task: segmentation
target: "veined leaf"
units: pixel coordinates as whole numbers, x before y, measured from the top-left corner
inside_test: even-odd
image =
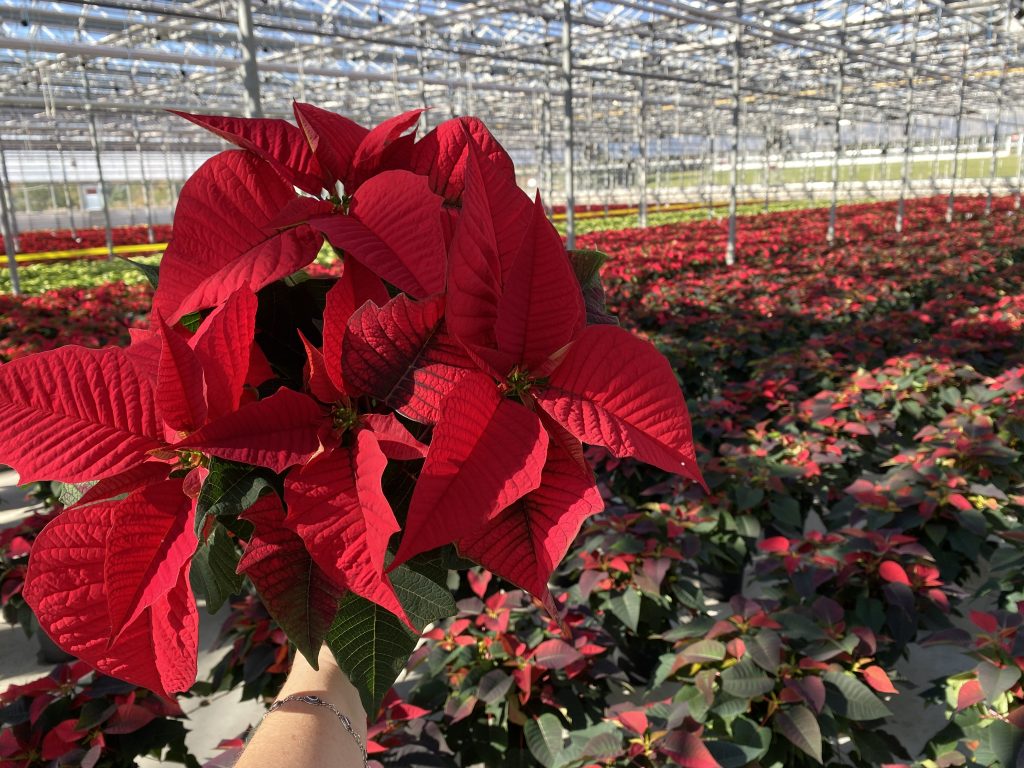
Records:
[[[284,524],[284,510],[276,494],[267,494],[246,510],[241,517],[253,525],[253,533],[237,566],[238,573],[247,575],[252,581],[269,612],[313,667],[317,667],[319,650],[338,609],[341,591],[313,561],[300,538]]]
[[[355,312],[349,320],[342,347],[341,364],[347,386],[371,395],[408,418],[427,423],[435,423],[439,417],[441,402],[474,365],[444,328],[444,298],[440,296],[418,302],[411,301],[402,293],[381,307],[368,302]]]
[[[196,535],[202,537],[208,517],[236,517],[254,504],[261,495],[273,489],[266,470],[232,462],[214,457],[209,461],[209,474],[204,483],[197,501],[195,523]]]
[[[871,720],[885,718],[893,713],[873,694],[869,688],[851,675],[830,670],[825,672],[822,676],[826,684],[826,701],[829,707],[838,714],[852,720]]]
[[[343,446],[321,453],[306,464],[291,472],[285,482],[285,501],[289,510],[285,522],[302,540],[313,559],[333,582],[391,611],[404,620],[408,619],[391,583],[384,573],[389,538],[400,529],[380,483],[386,460],[372,432],[361,428],[355,433],[354,446]]]
[[[239,553],[226,529],[217,522],[205,541],[199,545],[192,559],[191,577],[194,590],[205,597],[206,611],[211,614],[217,613],[229,597],[240,592],[245,581],[236,571],[239,560]]]
[[[196,449],[221,458],[268,468],[278,473],[309,458],[320,444],[317,433],[325,418],[318,404],[307,396],[283,387],[274,394],[266,398],[243,406],[236,411],[211,422],[179,443],[179,447]]]
[[[581,469],[573,457],[556,442],[551,439],[539,487],[508,507],[476,536],[465,537],[455,543],[463,556],[476,562],[543,601],[548,597],[548,581],[554,569],[566,554],[585,519],[601,511],[604,505],[589,468]]]
[[[196,679],[198,616],[188,585],[187,564],[173,588],[148,607],[114,639],[112,635],[104,575],[106,540],[119,501],[69,508],[46,527],[34,542],[24,592],[25,599],[37,617],[41,626],[57,645],[106,674],[150,689],[166,696],[173,692],[187,690]]]
[[[414,490],[401,542],[395,562],[400,563],[418,554],[474,534],[509,505],[539,486],[548,443],[547,437],[537,417],[523,406],[500,396],[493,381],[483,374],[475,373],[466,376],[442,404],[440,420],[434,431],[427,457]]]
[[[823,763],[821,730],[816,717],[807,707],[797,706],[778,711],[773,718],[772,723],[776,730],[784,736],[794,745],[819,763]]]
[[[282,119],[270,118],[246,118],[192,114],[170,110],[174,114],[189,120],[237,146],[255,153],[271,164],[279,174],[291,184],[313,195],[319,195],[325,185],[324,174],[299,128]]]
[[[98,350],[69,346],[18,359],[0,366],[0,460],[18,470],[22,484],[44,479],[71,482],[96,481],[122,472],[148,459],[148,452],[163,446],[163,431],[152,386],[138,372],[122,349]]]
[[[537,760],[546,768],[555,768],[559,763],[564,744],[563,740],[562,725],[556,716],[545,712],[535,719],[528,720],[524,728],[524,734],[530,751]]]
[[[775,681],[766,675],[751,661],[744,660],[725,670],[721,673],[721,687],[724,692],[741,699],[754,699],[764,695],[774,689]]]
[[[322,236],[306,224],[283,230],[268,228],[283,207],[296,197],[294,190],[269,163],[251,153],[231,150],[215,155],[198,169],[182,188],[175,214],[174,237],[162,259],[162,280],[154,298],[153,310],[171,322],[191,312],[220,304],[243,285],[255,292],[275,281],[294,273],[314,260],[323,242]]]
[[[451,592],[446,585],[437,583],[422,572],[412,569],[408,563],[397,567],[389,575],[393,588],[407,616],[417,630],[421,632],[429,624],[456,614],[458,609]]]
[[[404,667],[418,639],[393,613],[357,595],[351,593],[342,600],[337,616],[327,632],[326,641],[341,669],[350,679],[357,689],[366,712],[378,713],[382,699]]]
[[[674,374],[666,359],[650,344],[617,327],[601,325],[588,327],[573,344],[550,377],[548,386],[535,393],[538,404],[582,442],[606,446],[617,457],[631,456],[669,472],[683,475],[697,482],[704,483],[696,462],[689,415]],[[607,365],[610,354],[616,360],[615,365]]]

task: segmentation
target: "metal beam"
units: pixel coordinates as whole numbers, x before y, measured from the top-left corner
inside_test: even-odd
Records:
[[[243,82],[245,89],[245,113],[247,117],[263,117],[261,100],[259,72],[256,54],[257,50],[254,33],[250,0],[237,0],[238,26],[238,36],[240,45],[243,74]]]

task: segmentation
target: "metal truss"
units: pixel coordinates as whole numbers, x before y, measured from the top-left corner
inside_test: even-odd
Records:
[[[505,0],[490,3],[473,0],[92,0],[88,2],[0,0],[0,147],[9,151],[121,153],[215,152],[220,141],[161,111],[167,108],[210,113],[290,116],[292,100],[309,101],[370,124],[410,107],[429,106],[427,126],[455,114],[478,114],[556,203],[571,198],[582,171],[619,162],[635,165],[642,222],[646,216],[648,164],[695,168],[724,151],[731,162],[730,197],[734,209],[742,155],[762,153],[766,170],[771,153],[827,152],[835,159],[853,147],[899,148],[908,164],[914,142],[959,143],[968,134],[1000,139],[1018,133],[1024,85],[1022,0]],[[551,168],[557,161],[566,169],[559,181]]]

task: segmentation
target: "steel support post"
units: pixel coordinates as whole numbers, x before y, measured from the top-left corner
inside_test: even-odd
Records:
[[[65,203],[69,217],[70,230],[73,238],[77,238],[77,232],[73,206],[70,188],[61,140],[58,138],[56,144],[61,171]],[[59,138],[60,132],[59,127],[56,131]]]
[[[728,237],[725,260],[727,267],[735,264],[737,232],[737,201],[739,150],[741,127],[741,106],[740,87],[742,72],[742,36],[743,26],[742,22],[743,4],[742,0],[737,0],[735,9],[737,21],[734,27],[732,66],[732,131],[730,153],[729,216]]]
[[[10,226],[13,219],[13,212],[9,203],[6,171],[3,176],[0,180],[0,224],[4,240],[7,263],[11,281],[11,287],[13,295],[20,295],[20,285],[16,257],[17,249],[16,234]],[[3,148],[0,144],[0,161],[5,165]]]
[[[564,80],[564,127],[565,139],[564,160],[566,215],[566,247],[572,250],[575,246],[575,224],[574,207],[575,203],[574,184],[574,127],[573,104],[572,39],[571,0],[563,0],[563,19],[561,35],[562,49],[562,72]]]
[[[648,207],[647,190],[649,166],[649,149],[647,131],[646,112],[646,99],[647,79],[644,73],[645,65],[645,59],[642,58],[638,98],[636,109],[636,115],[638,154],[638,204],[638,222],[640,227],[646,227],[648,222]]]
[[[1006,59],[1004,55],[998,87],[996,115],[993,132],[990,171],[986,194],[985,213],[987,216],[992,212],[993,190],[998,167],[998,158],[999,144],[1001,140],[1001,125],[1002,121],[1005,83],[1007,68]]]
[[[554,198],[552,160],[551,113],[549,96],[545,94],[542,98],[541,109],[541,128],[540,177],[541,193],[546,207],[550,214],[552,202]]]
[[[951,223],[953,219],[955,200],[956,186],[959,169],[959,156],[962,140],[962,126],[964,111],[964,103],[967,61],[969,49],[967,42],[963,43],[962,50],[956,121],[955,138],[950,189],[947,204],[945,219],[947,223]]]
[[[708,127],[709,139],[705,152],[705,161],[702,168],[702,176],[707,178],[706,191],[707,214],[706,218],[710,220],[714,217],[714,205],[715,163],[716,156],[715,137],[714,100],[712,95],[711,111],[709,115]]]
[[[263,117],[261,101],[259,74],[256,54],[257,49],[253,26],[251,4],[250,0],[238,0],[237,6],[238,20],[238,31],[243,67],[243,81],[245,89],[245,109],[247,117]]]
[[[846,45],[846,23],[848,15],[849,5],[848,0],[845,4],[839,37],[839,51],[837,55],[837,72],[835,102],[836,116],[833,137],[833,151],[831,171],[831,193],[827,239],[830,245],[835,243],[839,180],[839,166],[842,149],[842,125],[844,101]]]
[[[145,166],[145,157],[142,149],[141,138],[141,134],[136,123],[133,119],[133,136],[140,169],[140,179],[142,184],[143,198],[146,211],[147,238],[149,243],[154,243],[153,217],[152,204],[148,178]]]
[[[914,100],[918,35],[920,17],[920,0],[915,5],[913,36],[910,54],[910,60],[905,107],[905,117],[903,129],[904,150],[901,177],[901,184],[895,226],[895,231],[900,234],[903,230],[905,214],[905,202],[909,189],[911,166],[911,130],[913,122]]]
[[[1020,210],[1021,206],[1022,188],[1022,174],[1024,174],[1024,133],[1018,129],[1018,133],[1017,150],[1018,158],[1014,202],[1014,210]]]
[[[425,71],[423,55],[424,47],[424,29],[422,23],[416,26],[416,33],[417,39],[420,44],[416,50],[416,59],[418,78],[417,88],[420,102],[424,111],[421,115],[419,121],[418,129],[421,135],[425,135],[429,131],[428,118],[429,105],[427,99],[424,79],[425,75]]]
[[[763,213],[768,213],[770,206],[770,182],[771,178],[770,157],[771,140],[770,127],[766,125],[764,136],[763,171],[762,183],[764,188]]]
[[[3,145],[0,142],[0,194],[4,199],[4,209],[1,216],[5,221],[9,237],[5,233],[5,242],[9,241],[16,252],[18,248],[19,234],[13,200],[11,196],[11,186],[7,169],[6,157]]]
[[[97,169],[99,188],[101,194],[105,233],[105,243],[109,260],[114,259],[112,228],[109,206],[109,194],[103,171],[101,157],[101,148],[99,135],[94,114],[91,108],[91,93],[88,75],[83,63],[82,76],[87,103],[85,107],[86,111],[89,134]]]

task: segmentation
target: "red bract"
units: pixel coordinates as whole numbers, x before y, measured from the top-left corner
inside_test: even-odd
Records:
[[[585,520],[604,506],[581,443],[597,444],[700,483],[687,410],[672,370],[653,346],[610,324],[598,273],[600,253],[567,253],[538,199],[532,202],[516,185],[511,159],[478,120],[464,117],[441,124],[419,143],[409,132],[421,113],[408,112],[369,130],[311,105],[296,104],[297,127],[283,121],[184,115],[242,148],[219,154],[200,167],[181,191],[172,241],[162,262],[149,330],[136,331],[128,350],[62,349],[0,367],[0,455],[27,478],[98,483],[40,535],[24,595],[56,641],[101,669],[165,693],[189,686],[195,667],[195,606],[187,577],[198,547],[198,582],[217,579],[225,560],[251,579],[270,612],[304,653],[314,659],[324,636],[339,655],[366,653],[365,636],[386,632],[396,658],[343,661],[373,708],[412,645],[407,627],[420,628],[455,608],[443,579],[453,552],[432,561],[418,555],[450,545],[556,608],[546,583]],[[341,278],[315,279],[299,272],[316,258],[325,237],[342,258]],[[532,659],[553,669],[572,664],[578,651],[559,641]],[[47,436],[34,444],[17,437],[30,429]],[[238,591],[230,578],[212,594]]]

